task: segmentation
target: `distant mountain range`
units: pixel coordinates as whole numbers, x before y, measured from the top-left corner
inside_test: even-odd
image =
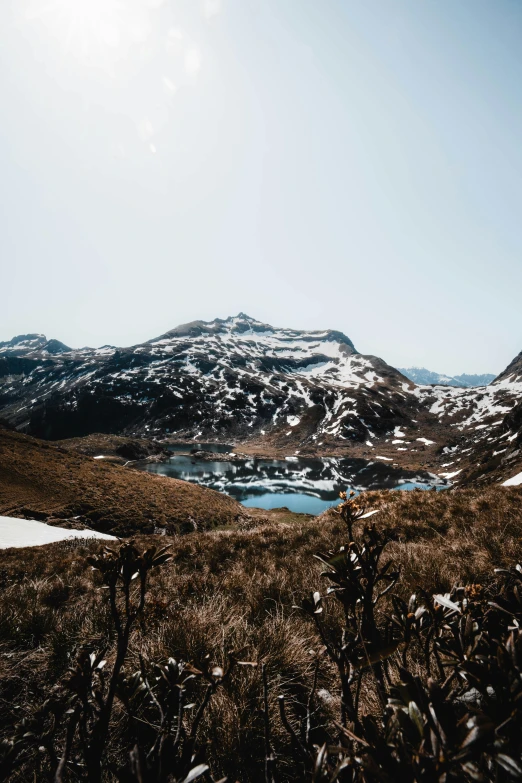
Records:
[[[222,441],[257,455],[337,455],[379,461],[405,468],[430,470],[453,481],[508,479],[515,466],[522,470],[522,354],[499,376],[442,376],[422,370],[399,371],[378,357],[360,354],[349,337],[335,330],[311,331],[272,327],[242,313],[231,318],[190,322],[140,345],[124,348],[110,347],[74,349],[42,335],[24,335],[0,344],[0,418],[20,431],[50,440],[80,437],[96,432],[171,440]],[[488,382],[476,388],[470,384]]]
[[[493,374],[465,374],[450,376],[430,371],[425,368],[413,367],[407,368],[398,368],[401,373],[417,384],[422,385],[442,385],[467,388],[481,386],[486,386],[494,380],[496,376]]]

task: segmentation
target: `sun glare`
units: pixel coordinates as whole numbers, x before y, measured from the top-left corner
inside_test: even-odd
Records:
[[[221,11],[221,0],[193,0],[189,15],[179,12],[187,9],[180,3],[163,0],[11,0],[15,8],[16,23],[45,67],[45,73],[53,76],[54,81],[82,98],[84,107],[102,107],[105,114],[114,113],[131,119],[141,143],[154,155],[163,148],[157,143],[175,105],[179,105],[178,93],[197,83],[204,59],[201,46],[192,32]],[[118,137],[113,144],[118,156],[125,155],[125,146]]]
[[[86,64],[104,68],[112,65],[127,54],[128,49],[134,44],[144,42],[151,32],[151,22],[150,17],[153,6],[144,0],[51,0],[47,2],[33,2],[26,14],[27,19],[40,22],[65,50]]]

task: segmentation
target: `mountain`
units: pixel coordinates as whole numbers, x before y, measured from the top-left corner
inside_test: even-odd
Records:
[[[486,373],[484,374],[464,374],[453,376],[457,383],[464,387],[475,387],[487,385],[495,379],[495,375]]]
[[[400,372],[416,384],[433,385],[443,385],[468,388],[487,385],[495,379],[495,374],[463,374],[454,376],[450,376],[433,372],[425,368],[413,367],[408,368],[399,368]]]
[[[418,386],[414,392],[438,419],[442,430],[446,432],[447,441],[441,452],[441,466],[447,470],[439,475],[465,483],[481,484],[510,478],[522,468],[522,354],[518,355],[504,371],[487,386],[466,389],[438,386],[434,387]]]
[[[85,435],[96,431],[147,436],[239,439],[276,436],[285,443],[355,441],[359,443],[391,431],[408,420],[404,412],[406,399],[414,412],[419,402],[404,391],[412,386],[402,374],[377,357],[361,355],[347,336],[337,331],[304,331],[271,327],[243,314],[223,320],[197,321],[177,327],[156,338],[134,347],[69,350],[43,356],[43,339],[35,342],[31,352],[28,339],[12,346],[4,367],[0,364],[0,414],[15,427],[33,435],[53,439]],[[15,360],[24,364],[13,366]]]
[[[30,356],[35,357],[39,356],[54,355],[71,351],[71,349],[63,343],[55,339],[47,340],[46,336],[41,334],[27,334],[17,336],[6,342],[0,342],[0,357],[19,357]]]
[[[407,469],[427,470],[459,483],[505,480],[522,468],[522,353],[489,385],[468,388],[445,385],[416,384],[378,357],[360,354],[348,336],[334,330],[312,331],[276,328],[241,313],[231,318],[187,323],[142,344],[126,348],[107,346],[75,350],[39,335],[28,335],[0,345],[0,417],[9,425],[28,434],[50,440],[69,439],[100,433],[167,440],[221,441],[239,445],[241,451],[254,455],[335,455],[379,461]]]
[[[522,352],[517,355],[503,372],[497,377],[496,381],[501,382],[509,382],[513,380],[517,381],[522,379]]]

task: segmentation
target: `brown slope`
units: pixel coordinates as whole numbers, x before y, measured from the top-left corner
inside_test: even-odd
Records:
[[[138,532],[149,533],[158,528],[166,528],[170,532],[204,529],[233,522],[242,515],[243,508],[230,497],[206,488],[197,487],[186,482],[136,471],[66,450],[18,433],[0,428],[0,515],[60,521],[75,518],[75,523],[82,523],[101,531],[123,536]]]
[[[166,447],[160,443],[149,439],[142,439],[102,433],[93,433],[86,436],[61,440],[52,442],[52,445],[71,451],[71,450],[91,457],[103,455],[105,459],[122,464],[132,461],[144,460],[151,461],[166,461],[171,454]]]

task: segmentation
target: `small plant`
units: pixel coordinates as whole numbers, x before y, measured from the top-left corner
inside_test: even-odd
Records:
[[[456,588],[448,595],[412,595],[408,602],[391,594],[392,612],[378,611],[384,597],[397,585],[400,574],[391,561],[382,562],[383,551],[389,539],[373,527],[366,527],[354,542],[354,523],[363,516],[361,506],[344,496],[339,512],[347,524],[350,541],[336,553],[318,557],[327,566],[323,574],[333,585],[326,592],[342,604],[343,623],[337,634],[328,631],[323,620],[325,600],[318,591],[303,601],[303,610],[313,619],[327,654],[337,669],[342,696],[340,720],[329,741],[319,748],[310,742],[310,724],[317,672],[310,692],[307,734],[298,736],[285,712],[284,699],[280,697],[282,722],[291,737],[297,761],[312,781],[388,782],[399,781],[436,783],[454,781],[497,782],[522,779],[522,568],[496,571],[505,579],[498,596],[488,602],[480,585]],[[381,704],[381,713],[360,713],[361,690],[371,688],[372,682]]]
[[[166,548],[141,550],[134,541],[87,558],[105,601],[93,600],[94,626],[105,642],[86,642],[64,678],[48,690],[46,700],[15,728],[0,760],[0,779],[33,779],[55,783],[189,783],[200,778],[213,783],[208,763],[234,771],[229,781],[336,783],[507,783],[522,779],[522,567],[505,568],[450,588],[416,589],[412,596],[400,584],[405,577],[389,552],[401,552],[397,542],[391,547],[391,534],[369,523],[365,497],[343,494],[337,512],[343,524],[344,544],[328,552],[330,532],[322,531],[321,545],[308,547],[321,564],[324,589],[310,591],[296,611],[285,617],[286,605],[275,591],[268,599],[277,602],[277,617],[293,624],[279,637],[263,623],[268,595],[246,569],[238,575],[229,565],[230,537],[212,539],[212,558],[197,562],[192,555],[202,540],[177,542],[177,567],[184,556],[188,580],[182,594],[177,569],[168,590],[147,598],[151,574],[171,558]],[[31,651],[36,644],[59,645],[73,625],[54,627],[53,622],[78,587],[56,577],[23,583],[16,607],[5,615]],[[235,622],[246,609],[242,583],[247,581],[255,627],[262,639],[255,654],[262,662],[259,675],[235,679],[236,666],[256,666],[227,651],[226,638],[250,648],[250,639]],[[147,627],[157,633],[166,611],[172,635],[155,662],[135,642]],[[285,558],[275,551],[285,533],[275,532],[270,538],[248,537],[247,564],[264,542],[262,558],[272,558],[274,572],[285,569]],[[198,618],[209,570],[221,582],[211,581],[210,596],[228,582],[239,596],[235,604],[221,596]],[[33,600],[28,611],[31,635],[20,620],[21,597]],[[287,573],[289,597],[295,595],[297,555]],[[240,749],[234,760],[218,745],[222,738]],[[37,636],[35,619],[43,606],[48,623]],[[220,666],[212,664],[211,645],[219,646]],[[310,570],[302,581],[301,595],[315,579]],[[199,652],[167,657],[178,648]],[[297,639],[300,658],[287,653]],[[236,624],[226,629],[229,612]],[[285,556],[293,554],[291,537]],[[205,563],[203,578],[196,564]],[[179,589],[175,602],[169,593]]]
[[[144,610],[150,572],[172,559],[166,548],[153,547],[141,552],[132,540],[116,549],[105,547],[101,554],[88,557],[87,562],[100,574],[103,587],[107,589],[112,626],[115,636],[114,649],[93,653],[83,649],[62,685],[34,714],[32,718],[19,724],[11,741],[5,745],[0,770],[0,779],[6,779],[23,760],[25,751],[40,747],[48,756],[47,779],[58,783],[70,779],[101,783],[105,771],[109,770],[115,779],[124,783],[179,783],[189,783],[208,771],[208,766],[198,760],[196,746],[198,727],[212,694],[230,675],[235,660],[232,656],[227,671],[208,665],[199,670],[185,662],[171,659],[164,665],[150,664],[141,657],[139,670],[128,676],[123,669],[128,657],[130,633]],[[116,698],[125,707],[126,736],[131,746],[126,761],[120,762],[107,758]],[[190,703],[186,693],[196,694],[193,685],[197,679],[207,682],[200,704]],[[191,709],[195,713],[189,722],[186,717]],[[148,714],[156,711],[154,719]],[[108,666],[109,657],[114,659]]]

